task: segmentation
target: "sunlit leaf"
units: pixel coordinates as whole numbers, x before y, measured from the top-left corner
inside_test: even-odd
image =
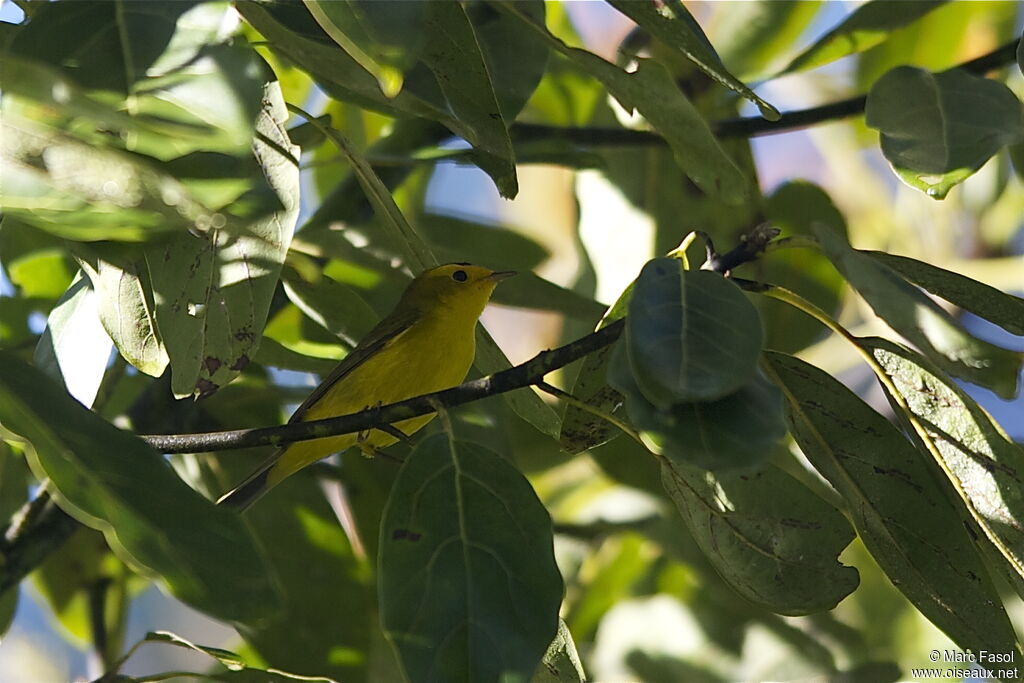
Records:
[[[652,0],[609,0],[613,6],[670,47],[679,51],[716,82],[734,91],[758,106],[762,116],[769,120],[779,120],[779,112],[728,71],[696,21],[680,1],[665,3],[665,12]]]
[[[1017,391],[1018,375],[1022,361],[1022,354],[1000,348],[969,335],[957,321],[930,298],[871,255],[852,249],[843,238],[828,229],[818,229],[817,233],[825,252],[840,271],[865,299],[879,317],[917,347],[943,370],[957,377],[989,387],[1004,397],[1013,397]]]
[[[912,2],[894,2],[887,0],[872,0],[865,3],[844,18],[842,22],[816,41],[813,45],[795,58],[781,73],[787,73],[819,66],[848,55],[864,51],[885,40],[891,31],[911,23],[944,4],[946,0],[916,0]]]
[[[562,583],[553,555],[550,517],[525,478],[498,455],[476,445],[451,441],[444,433],[423,440],[407,458],[392,491],[381,527],[379,560],[381,613],[384,630],[398,651],[407,677],[412,681],[444,680],[448,681],[527,680],[534,673],[557,630]]]
[[[897,393],[895,407],[908,418],[922,450],[933,456],[979,526],[1016,574],[1024,577],[1024,487],[1019,473],[1024,472],[1024,450],[1008,438],[999,425],[956,384],[925,359],[905,348],[881,338],[866,338],[858,342],[873,356]]]
[[[749,195],[748,181],[712,135],[707,123],[676,85],[665,67],[648,59],[641,60],[635,72],[628,73],[590,52],[570,47],[551,34],[544,25],[527,16],[513,4],[495,5],[504,12],[513,14],[532,27],[541,39],[605,85],[609,92],[628,110],[636,109],[657,130],[666,138],[679,165],[700,188],[710,194],[720,195],[728,203],[739,204]]]
[[[557,633],[544,656],[540,666],[534,676],[530,679],[530,683],[583,683],[587,680],[574,642],[567,626],[560,618]]]

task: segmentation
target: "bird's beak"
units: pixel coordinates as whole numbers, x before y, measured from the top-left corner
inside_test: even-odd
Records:
[[[497,271],[491,273],[487,278],[496,282],[510,278],[518,273],[515,271]]]

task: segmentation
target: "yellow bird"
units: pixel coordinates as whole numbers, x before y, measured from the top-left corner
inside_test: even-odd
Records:
[[[375,326],[296,410],[288,422],[306,421],[355,413],[373,406],[384,405],[455,386],[465,379],[475,357],[475,325],[498,282],[516,273],[509,271],[494,271],[465,263],[454,263],[426,270],[410,283],[393,311]],[[295,443],[281,448],[253,474],[237,487],[220,498],[217,503],[244,510],[277,484],[300,469],[330,455],[356,445],[367,454],[397,442],[396,437],[378,429],[367,433],[343,435]],[[424,426],[436,415],[432,413],[396,423],[394,427],[408,436]]]

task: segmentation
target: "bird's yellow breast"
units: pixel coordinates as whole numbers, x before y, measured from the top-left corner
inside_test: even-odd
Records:
[[[304,412],[300,419],[306,421],[355,413],[370,407],[388,404],[451,387],[463,382],[472,364],[475,353],[475,320],[454,320],[445,309],[421,318],[330,387],[321,398]],[[378,448],[394,444],[396,439],[387,433],[375,430],[366,435],[351,434],[296,443],[288,447],[270,475],[271,484],[277,483],[296,471],[333,453],[343,451],[359,442]],[[400,422],[393,425],[408,436],[426,425],[435,415],[434,413]]]

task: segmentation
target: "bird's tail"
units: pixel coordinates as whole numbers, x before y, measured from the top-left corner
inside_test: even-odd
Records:
[[[245,511],[273,487],[276,482],[271,482],[269,476],[274,466],[279,460],[283,451],[278,451],[251,475],[236,487],[219,498],[216,504],[241,511]]]

